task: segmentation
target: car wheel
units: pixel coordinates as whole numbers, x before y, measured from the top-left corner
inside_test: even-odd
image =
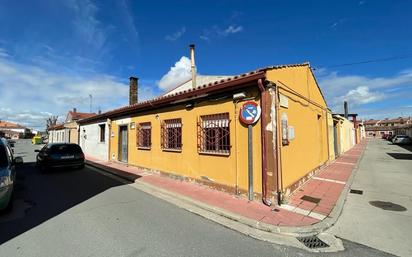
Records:
[[[9,200],[8,204],[4,210],[2,211],[5,213],[10,213],[12,211],[13,207],[13,200],[14,192],[12,192],[12,193]]]
[[[83,165],[78,166],[78,170],[79,168],[80,170],[85,168],[85,164],[81,164]]]

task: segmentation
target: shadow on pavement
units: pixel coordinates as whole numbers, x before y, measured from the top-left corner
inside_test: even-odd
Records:
[[[398,145],[401,147],[411,152],[412,152],[412,145]]]
[[[14,206],[11,213],[0,213],[0,245],[52,218],[69,209],[111,188],[125,184],[87,168],[79,170],[72,169],[56,170],[44,174],[37,171],[33,163],[23,163],[17,170],[15,189],[13,199]]]
[[[412,160],[412,154],[404,153],[386,153],[393,158],[400,160]]]

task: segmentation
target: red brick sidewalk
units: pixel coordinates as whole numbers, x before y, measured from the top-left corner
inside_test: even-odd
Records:
[[[309,225],[317,223],[327,217],[335,205],[367,143],[365,140],[341,156],[328,166],[321,170],[290,198],[288,204],[283,205],[279,208],[269,207],[255,201],[250,202],[246,199],[238,197],[222,192],[210,189],[207,187],[196,183],[178,180],[165,176],[122,164],[100,161],[87,156],[87,163],[93,166],[104,169],[117,174],[130,180],[137,180],[163,189],[173,193],[181,195],[222,210],[260,222],[278,226],[287,226],[296,227]],[[318,204],[299,199],[304,195],[320,199]]]

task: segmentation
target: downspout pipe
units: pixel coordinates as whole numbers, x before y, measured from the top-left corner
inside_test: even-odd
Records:
[[[264,96],[265,88],[263,85],[262,79],[258,79],[258,86],[260,93],[260,105],[262,106],[261,123],[261,138],[262,154],[261,152],[262,158],[262,201],[265,205],[269,206],[273,205],[271,201],[267,199],[267,173],[266,150],[266,146],[265,127],[267,123],[266,116],[265,114],[267,110],[266,109],[266,99]]]

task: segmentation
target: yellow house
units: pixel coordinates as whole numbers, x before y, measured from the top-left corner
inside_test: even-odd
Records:
[[[337,156],[340,155],[345,152],[352,148],[357,142],[357,138],[356,137],[361,133],[356,133],[353,122],[339,115],[333,115],[334,123],[334,127],[335,125],[337,132],[338,130],[337,135],[335,141],[338,146]]]
[[[122,162],[131,165],[204,184],[214,188],[236,194],[246,194],[256,199],[260,199],[267,205],[281,200],[297,188],[317,169],[330,160],[330,142],[328,132],[330,128],[330,115],[324,98],[308,63],[290,65],[272,66],[237,76],[230,77],[204,85],[195,85],[188,89],[117,109],[83,120],[82,123],[100,122],[109,120],[109,143],[108,158],[114,162]]]

